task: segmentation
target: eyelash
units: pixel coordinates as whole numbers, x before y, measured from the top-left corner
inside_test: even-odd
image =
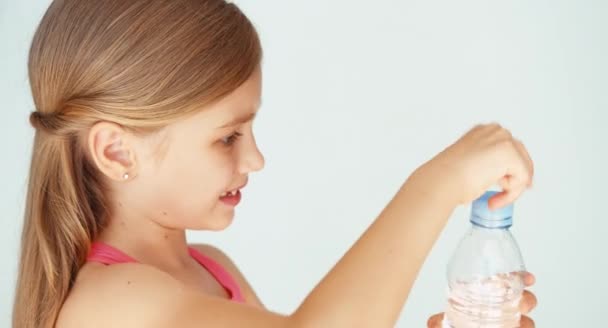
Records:
[[[227,146],[232,146],[242,135],[242,134],[238,132],[234,132],[234,133],[226,137],[221,140],[224,145]]]

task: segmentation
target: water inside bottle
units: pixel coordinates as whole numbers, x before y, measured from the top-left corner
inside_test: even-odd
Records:
[[[453,283],[450,287],[447,307],[443,327],[448,328],[514,328],[519,327],[521,315],[519,305],[524,286],[521,273],[505,273],[488,277],[475,279],[471,281]]]

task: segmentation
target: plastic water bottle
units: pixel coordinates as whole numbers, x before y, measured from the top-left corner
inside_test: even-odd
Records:
[[[488,191],[473,203],[470,221],[472,225],[461,241],[449,263],[447,272],[449,289],[448,303],[443,324],[444,327],[461,328],[481,327],[488,328],[508,328],[519,327],[520,317],[519,303],[524,289],[523,274],[525,268],[520,250],[509,229],[512,224],[513,204],[493,211],[488,208],[488,200],[497,191]]]

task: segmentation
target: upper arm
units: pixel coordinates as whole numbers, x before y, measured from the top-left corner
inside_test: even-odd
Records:
[[[255,292],[250,284],[231,259],[221,250],[213,246],[206,244],[195,244],[190,246],[192,246],[207,256],[211,258],[220,264],[233,276],[240,287],[247,304],[253,305],[263,309],[265,308],[263,304]]]
[[[99,270],[104,272],[88,277],[88,281],[76,283],[74,291],[67,299],[56,326],[60,328],[83,327],[182,327],[186,328],[215,327],[264,327],[281,328],[293,326],[291,317],[207,295],[189,289],[168,274],[149,266],[137,264],[123,264],[110,266]]]

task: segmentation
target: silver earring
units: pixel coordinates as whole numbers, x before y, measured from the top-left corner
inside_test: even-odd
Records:
[[[128,180],[129,178],[129,174],[128,173],[124,173],[123,178],[124,180]]]

